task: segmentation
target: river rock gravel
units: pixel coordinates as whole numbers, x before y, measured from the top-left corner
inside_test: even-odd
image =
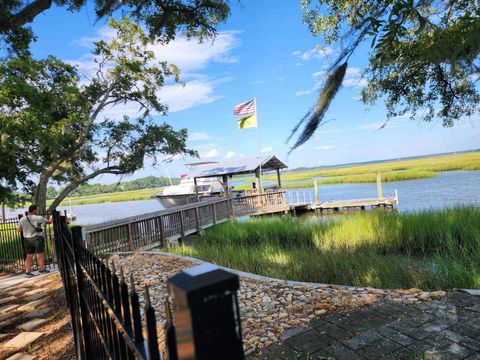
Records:
[[[444,291],[426,292],[419,289],[397,290],[385,290],[366,287],[362,288],[332,285],[290,284],[286,281],[257,279],[241,276],[239,296],[240,307],[245,354],[254,354],[258,351],[272,344],[280,341],[286,332],[298,327],[305,326],[312,320],[333,312],[344,310],[351,310],[374,305],[387,300],[404,304],[413,304],[432,299],[439,299],[447,295]],[[159,328],[160,343],[164,341],[163,326],[165,319],[165,311],[164,304],[168,296],[167,289],[167,279],[181,270],[199,265],[192,261],[172,255],[144,253],[133,253],[126,255],[114,255],[109,258],[109,262],[114,261],[116,269],[122,267],[127,280],[132,272],[143,305],[144,299],[142,290],[145,285],[149,286],[152,304],[155,309]]]

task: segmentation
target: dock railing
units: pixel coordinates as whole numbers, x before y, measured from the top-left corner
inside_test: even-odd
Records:
[[[169,240],[181,239],[187,235],[198,232],[202,229],[227,220],[233,215],[231,200],[226,198],[209,200],[181,206],[170,209],[103,223],[86,227],[88,248],[95,253],[102,253],[122,251],[132,251],[159,246],[165,246]]]
[[[236,216],[256,215],[288,211],[289,208],[284,196],[284,191],[233,198],[223,198],[208,200],[151,213],[103,223],[86,227],[87,237],[86,246],[96,254],[125,251],[145,250],[160,246],[165,246],[171,240],[182,240],[185,236],[195,233]]]
[[[277,212],[288,211],[289,208],[285,198],[285,195],[283,191],[268,193],[257,195],[252,195],[235,198],[232,199],[235,216],[257,215]]]

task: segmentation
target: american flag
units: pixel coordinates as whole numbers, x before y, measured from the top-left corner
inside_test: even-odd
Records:
[[[240,115],[251,114],[256,112],[256,104],[255,99],[252,99],[252,100],[239,104],[234,107],[234,114],[236,115]]]

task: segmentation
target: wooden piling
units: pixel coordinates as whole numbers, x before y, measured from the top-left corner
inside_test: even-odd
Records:
[[[379,171],[377,171],[376,181],[377,185],[378,200],[381,201],[383,201],[383,192],[381,179],[381,175]]]

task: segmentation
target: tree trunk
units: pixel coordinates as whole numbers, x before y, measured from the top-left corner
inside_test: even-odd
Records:
[[[50,173],[46,171],[40,175],[39,181],[36,188],[33,199],[33,203],[37,205],[39,209],[39,213],[41,214],[45,214],[46,212],[47,189],[47,188],[50,177]]]

